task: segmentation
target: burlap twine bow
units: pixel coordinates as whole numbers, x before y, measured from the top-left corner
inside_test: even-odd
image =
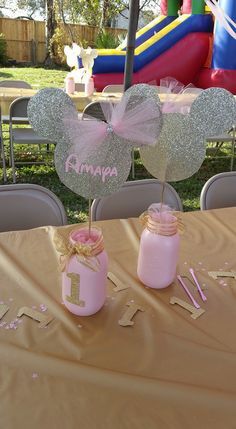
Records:
[[[70,236],[72,231],[69,231],[66,236],[63,236],[57,231],[54,235],[53,239],[56,249],[60,254],[60,258],[61,272],[65,271],[67,264],[72,256],[76,255],[77,260],[82,264],[87,267],[96,272],[100,271],[100,263],[97,255],[104,250],[104,243],[102,234],[100,228],[95,229],[99,231],[98,238],[96,241],[90,244],[86,244],[79,242],[74,242],[70,241]]]

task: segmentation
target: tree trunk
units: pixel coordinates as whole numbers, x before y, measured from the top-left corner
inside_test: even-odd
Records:
[[[45,65],[53,65],[54,63],[54,58],[55,56],[53,44],[51,41],[52,38],[56,29],[57,25],[55,13],[54,0],[46,0],[46,52]]]
[[[102,28],[106,27],[110,27],[111,25],[111,20],[109,15],[110,3],[111,3],[110,0],[103,0],[102,15],[101,19],[101,23],[100,27]]]

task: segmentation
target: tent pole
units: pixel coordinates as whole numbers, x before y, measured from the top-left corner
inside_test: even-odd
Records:
[[[133,66],[134,62],[135,40],[136,32],[138,24],[139,10],[139,0],[130,0],[129,5],[129,22],[127,42],[126,59],[125,63],[124,80],[124,90],[126,91],[132,84]]]

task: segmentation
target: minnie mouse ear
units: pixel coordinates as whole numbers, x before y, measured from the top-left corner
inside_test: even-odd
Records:
[[[226,132],[231,128],[235,120],[235,115],[236,103],[233,95],[225,89],[219,88],[210,88],[203,91],[195,100],[192,104],[190,111],[190,118],[193,130],[199,132],[203,137]]]
[[[129,97],[129,100],[128,107],[133,107],[137,105],[146,99],[152,99],[159,105],[157,106],[161,106],[161,102],[158,94],[158,90],[157,87],[151,85],[145,84],[139,84],[132,86],[125,92],[124,97]]]
[[[65,128],[62,120],[66,117],[77,120],[78,114],[75,106],[68,95],[63,90],[52,88],[41,89],[35,96],[30,99],[28,106],[28,113],[29,121],[34,130],[40,135],[52,141],[58,141],[66,138],[65,133]]]
[[[141,159],[146,169],[155,177],[163,181],[177,181],[185,179],[193,175],[200,167],[205,157],[205,143],[203,138],[196,132],[192,131],[189,119],[189,115],[184,115],[180,113],[169,113],[163,115],[163,127],[159,138],[156,145],[153,147],[144,147],[140,148]]]

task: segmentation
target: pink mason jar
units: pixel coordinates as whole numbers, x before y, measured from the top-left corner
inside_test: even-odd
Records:
[[[177,228],[178,226],[178,220],[170,211],[166,211],[166,206],[164,211],[148,211],[148,213],[142,217],[144,222],[145,228],[142,233],[140,242],[137,272],[139,278],[142,283],[151,288],[161,289],[167,287],[175,280],[179,249],[179,236]]]
[[[75,82],[73,76],[67,76],[65,79],[65,85],[66,93],[69,94],[73,94],[75,91]]]
[[[89,97],[90,96],[94,93],[94,81],[92,77],[88,77],[90,78],[86,79],[85,84],[85,95]]]
[[[107,254],[104,249],[104,245],[102,233],[100,228],[92,227],[90,233],[88,227],[72,231],[69,237],[70,243],[71,256],[67,262],[64,272],[62,274],[62,298],[65,305],[69,311],[78,316],[88,316],[94,314],[100,310],[104,304],[106,297],[106,289],[108,262]]]

